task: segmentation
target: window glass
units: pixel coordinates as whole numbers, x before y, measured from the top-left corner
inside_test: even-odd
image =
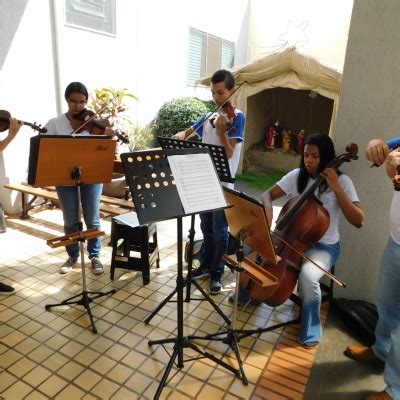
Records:
[[[115,0],[65,0],[66,23],[71,25],[115,35],[116,31],[115,26]]]
[[[189,37],[188,62],[187,83],[189,85],[195,85],[197,80],[206,75],[210,75],[219,69],[228,69],[233,66],[235,47],[234,43],[192,28],[190,28]]]

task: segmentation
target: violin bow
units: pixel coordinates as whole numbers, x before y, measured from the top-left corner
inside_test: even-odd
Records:
[[[236,94],[241,87],[245,84],[247,83],[247,81],[243,81],[235,90],[235,91],[231,93],[227,99],[213,110],[203,121],[197,128],[193,130],[193,132],[184,140],[187,140],[196,134],[197,134],[197,130],[204,125],[207,120],[209,120],[209,118],[217,112],[232,98],[234,94]]]
[[[106,108],[117,96],[116,94],[115,96],[103,105],[98,111],[94,111],[94,114],[85,121],[84,120],[83,124],[76,129],[70,134],[73,135],[75,134],[91,121],[93,119],[106,109]]]
[[[275,236],[292,250],[296,252],[297,254],[306,259],[319,269],[326,275],[336,283],[342,287],[345,288],[347,287],[347,284],[334,275],[324,269],[314,261],[304,254],[298,250],[292,245],[290,244],[284,239],[277,232],[271,231],[270,233]]]

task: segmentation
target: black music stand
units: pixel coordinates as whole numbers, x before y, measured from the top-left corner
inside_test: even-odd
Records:
[[[158,141],[163,149],[183,149],[206,148],[208,149],[219,179],[221,182],[234,183],[235,179],[231,175],[229,166],[229,162],[227,157],[225,148],[221,146],[193,141],[163,137],[159,136]],[[229,319],[207,293],[203,289],[196,279],[192,278],[193,251],[195,232],[195,214],[193,214],[191,218],[191,224],[188,237],[189,239],[188,260],[187,288],[185,301],[190,303],[191,297],[191,284],[194,284],[204,297],[203,299],[198,298],[192,299],[198,301],[208,300],[214,309],[220,314],[227,324],[232,323]]]
[[[87,240],[106,234],[98,229],[90,229],[83,232],[81,201],[81,185],[107,182],[111,181],[116,142],[109,136],[101,135],[80,136],[62,135],[41,135],[31,138],[29,164],[28,183],[35,186],[76,186],[79,214],[76,224],[77,232],[48,240],[47,244],[53,248],[79,242],[82,274],[82,292],[59,303],[44,305],[47,311],[56,306],[73,305],[83,305],[88,313],[91,323],[93,332],[97,333],[90,307],[90,303],[95,299],[115,293],[115,289],[105,292],[99,292],[87,291],[83,243]]]
[[[172,295],[168,296],[168,300],[177,292],[177,337],[159,340],[149,341],[148,345],[174,343],[174,349],[154,398],[158,399],[164,386],[166,385],[169,374],[177,358],[177,368],[182,369],[185,361],[190,361],[198,358],[183,360],[183,348],[190,348],[202,356],[211,360],[239,376],[239,372],[235,368],[209,353],[201,349],[184,336],[183,327],[183,290],[185,286],[185,279],[183,275],[182,234],[182,217],[190,214],[184,208],[182,197],[179,193],[170,165],[170,156],[183,156],[208,154],[208,149],[198,149],[166,150],[152,150],[121,154],[127,180],[138,217],[138,221],[142,224],[175,218],[177,219],[177,250],[178,254],[176,288]],[[211,200],[207,208],[198,211],[204,212],[213,210]],[[203,191],[203,198],[210,194]],[[204,198],[204,204],[212,199]],[[224,206],[219,208],[224,208],[226,204],[224,200]]]

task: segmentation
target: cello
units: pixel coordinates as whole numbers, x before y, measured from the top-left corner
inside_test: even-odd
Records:
[[[289,200],[282,209],[278,218],[275,229],[272,233],[274,246],[279,262],[275,265],[269,262],[263,262],[261,267],[276,278],[277,282],[272,293],[269,289],[267,291],[245,274],[241,275],[240,285],[247,290],[250,298],[263,302],[270,306],[277,306],[285,302],[291,295],[295,288],[301,268],[301,264],[304,258],[310,261],[338,284],[345,287],[344,283],[308,258],[305,254],[309,248],[313,247],[323,236],[329,227],[329,214],[315,195],[315,191],[324,180],[320,174],[312,184],[299,196]],[[346,147],[347,152],[332,159],[324,168],[338,168],[342,163],[357,159],[358,148],[356,144],[351,144]]]

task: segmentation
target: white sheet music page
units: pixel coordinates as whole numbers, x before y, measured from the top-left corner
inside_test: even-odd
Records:
[[[194,154],[168,156],[170,167],[176,182],[177,189],[186,215],[194,213],[226,207],[227,203],[210,156],[206,153]]]

